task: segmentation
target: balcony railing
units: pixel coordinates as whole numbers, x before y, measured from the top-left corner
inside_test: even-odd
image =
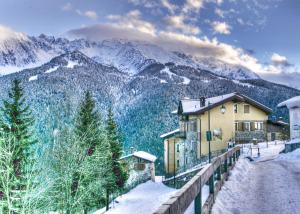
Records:
[[[266,138],[266,132],[263,130],[257,130],[255,131],[236,131],[235,134],[235,139],[237,142],[242,141],[254,141],[252,140],[260,141],[264,141]]]

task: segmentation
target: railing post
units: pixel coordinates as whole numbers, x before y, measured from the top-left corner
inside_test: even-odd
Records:
[[[233,159],[233,163],[237,162],[236,161],[236,154],[235,153],[232,155]]]
[[[214,194],[214,172],[209,179],[209,190],[210,194]]]
[[[194,213],[197,214],[201,214],[202,212],[202,192],[201,181],[200,184],[200,190],[194,201]]]
[[[233,157],[229,156],[229,166],[232,166],[232,158]]]
[[[223,164],[220,164],[220,165],[217,169],[217,180],[220,181],[221,179],[221,166]]]
[[[224,172],[227,173],[228,171],[228,159],[227,156],[224,162]]]

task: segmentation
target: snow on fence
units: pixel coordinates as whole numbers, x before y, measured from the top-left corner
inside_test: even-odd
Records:
[[[217,194],[221,188],[225,180],[227,180],[229,172],[233,167],[240,154],[240,147],[236,145],[236,147],[213,159],[211,163],[206,166],[199,172],[187,183],[174,195],[167,201],[161,205],[155,213],[156,214],[179,214],[184,213],[194,200],[195,205],[194,208],[195,214],[208,214],[212,207],[215,200]],[[210,194],[203,206],[201,200],[202,188],[207,182],[209,185],[209,190]]]

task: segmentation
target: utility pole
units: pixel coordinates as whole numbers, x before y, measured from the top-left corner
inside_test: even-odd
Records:
[[[208,100],[208,129],[209,135],[208,139],[209,147],[209,163],[211,163],[211,136],[212,138],[211,134],[212,136],[211,132],[211,128],[210,125],[211,127],[210,120],[210,112],[209,105],[210,107],[210,103]]]

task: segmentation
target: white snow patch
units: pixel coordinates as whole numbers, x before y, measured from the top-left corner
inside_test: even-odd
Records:
[[[44,72],[46,73],[51,73],[55,71],[59,68],[59,66],[55,66],[55,67],[49,69]]]
[[[191,80],[188,78],[183,76],[179,76],[185,80],[180,84],[188,85],[189,84]]]
[[[300,149],[297,149],[292,152],[284,154],[282,154],[275,160],[282,160],[295,161],[299,161],[300,163]]]
[[[73,66],[79,65],[79,63],[75,61],[68,61],[68,63],[66,67],[69,68],[73,69],[75,67]]]
[[[105,212],[105,208],[98,210],[93,214],[100,214],[104,213],[109,214],[148,214],[152,213],[157,210],[159,206],[170,198],[177,190],[166,186],[162,183],[157,183],[149,181],[140,185],[139,185],[126,194],[120,196],[115,200],[119,203],[111,203],[111,207],[112,207],[109,211]]]
[[[165,80],[161,79],[160,82],[160,83],[164,84],[169,83]]]
[[[166,67],[159,72],[161,73],[167,73],[170,79],[173,79],[173,76],[177,76],[178,77],[183,78],[183,82],[179,83],[180,84],[188,85],[189,84],[191,80],[188,78],[184,76],[180,76],[170,71],[171,70],[167,67]]]
[[[267,146],[263,144],[259,144],[264,161],[260,159],[252,163],[241,157],[231,172],[228,180],[219,192],[212,210],[212,214],[229,214],[236,213],[251,214],[256,212],[259,207],[260,213],[294,213],[296,207],[300,207],[300,202],[296,199],[300,197],[298,176],[300,172],[300,149],[288,154],[278,154],[283,144],[276,144],[279,142],[273,142]],[[274,155],[278,156],[278,158],[274,159]]]
[[[239,85],[250,88],[250,87],[254,87],[254,86],[248,83],[244,83],[237,80],[232,80],[233,82]]]
[[[38,79],[38,76],[36,74],[35,76],[31,76],[28,80],[29,81],[34,81]]]

